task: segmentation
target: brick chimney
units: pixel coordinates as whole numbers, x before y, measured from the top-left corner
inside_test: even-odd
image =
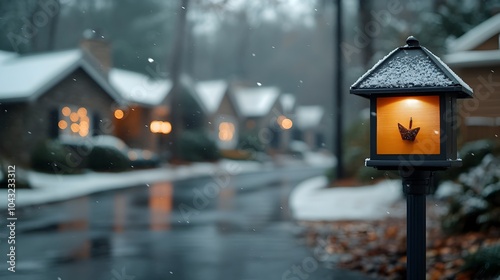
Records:
[[[80,45],[81,49],[88,55],[89,55],[97,67],[101,70],[103,74],[107,76],[109,72],[112,67],[111,44],[109,41],[105,40],[101,32],[97,30],[88,29],[84,31],[82,41],[81,39]]]

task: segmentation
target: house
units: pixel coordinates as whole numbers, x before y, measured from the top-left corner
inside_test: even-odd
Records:
[[[198,97],[206,116],[209,129],[220,150],[232,150],[237,148],[239,137],[240,126],[238,119],[237,110],[228,93],[228,82],[223,80],[210,80],[206,81],[201,81],[196,83],[194,92]]]
[[[487,138],[492,139],[497,139],[500,134],[500,22],[500,14],[497,14],[469,31],[462,36],[452,41],[448,47],[448,54],[444,57],[444,61],[468,84],[474,89],[474,98],[461,101],[458,105],[459,107],[459,112],[461,135],[461,140],[464,142]]]
[[[114,113],[115,135],[123,140],[131,147],[145,149],[161,153],[166,151],[165,145],[166,135],[170,133],[172,129],[172,125],[169,120],[169,109],[167,97],[172,88],[172,81],[165,79],[153,79],[143,74],[132,71],[116,68],[112,68],[109,73],[109,79],[110,83],[117,91],[123,99],[127,101],[127,107],[113,108]]]
[[[297,133],[293,136],[295,140],[300,140],[304,142],[312,149],[316,149],[322,147],[323,145],[325,134],[324,136],[325,129],[324,124],[324,110],[322,106],[316,105],[303,105],[301,106],[297,106],[295,115],[295,119],[296,129]]]
[[[35,146],[45,139],[56,138],[68,141],[81,141],[98,134],[113,134],[113,116],[110,108],[123,106],[125,102],[114,88],[109,84],[100,64],[88,52],[78,49],[46,53],[21,56],[2,52],[0,62],[0,133],[3,137],[0,141],[0,154],[14,163],[26,165],[30,164],[30,154]]]
[[[278,149],[283,128],[279,122],[284,120],[283,110],[279,101],[280,91],[278,87],[250,87],[239,85],[233,85],[230,89],[230,99],[234,102],[240,124],[241,132],[241,136],[245,138],[256,138],[263,144],[274,149]],[[244,138],[243,141],[251,141]]]

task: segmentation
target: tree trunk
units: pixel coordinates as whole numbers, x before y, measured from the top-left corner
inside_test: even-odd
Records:
[[[177,23],[177,30],[171,55],[171,61],[170,74],[174,87],[178,84],[182,70],[182,65],[183,49],[186,36],[186,28],[187,16],[189,0],[182,0],[179,9],[179,13]]]
[[[55,50],[56,44],[56,38],[57,30],[59,22],[59,18],[61,6],[59,0],[55,0],[59,9],[52,17],[50,21],[49,28],[48,49],[48,51],[52,51]]]
[[[360,27],[363,31],[368,24],[368,23],[372,21],[371,8],[371,1],[369,0],[359,0],[359,10],[360,8],[359,19]],[[373,49],[373,42],[370,40],[366,46],[366,47],[362,48],[362,61],[364,68],[370,67],[371,66],[370,62],[374,52]]]
[[[170,134],[170,138],[172,141],[172,145],[170,146],[172,158],[175,161],[180,159],[179,148],[179,144],[180,136],[184,127],[182,117],[182,104],[180,104],[182,89],[181,81],[182,66],[183,48],[186,36],[186,28],[187,16],[189,0],[182,0],[179,9],[177,24],[177,30],[171,55],[170,66],[170,77],[173,86],[171,92],[170,118],[172,125],[172,130]]]
[[[236,54],[237,68],[236,74],[238,78],[243,79],[243,80],[247,78],[246,64],[248,52],[248,48],[250,40],[250,26],[248,22],[247,16],[245,11],[242,11],[240,15],[241,25],[242,31],[240,35],[241,37],[240,41],[238,45]]]

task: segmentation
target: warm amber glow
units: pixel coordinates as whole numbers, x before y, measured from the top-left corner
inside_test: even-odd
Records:
[[[115,110],[114,114],[115,118],[120,120],[121,119],[124,117],[124,113],[123,110],[119,109]]]
[[[66,106],[67,107],[63,107],[61,111],[64,116],[69,116],[71,114],[71,110],[70,108]]]
[[[153,133],[158,133],[169,134],[172,130],[172,126],[170,122],[166,121],[152,121],[150,124],[150,131]]]
[[[225,141],[230,141],[233,139],[235,131],[235,125],[229,122],[221,122],[219,125],[219,131],[218,136],[220,140]]]
[[[161,122],[159,121],[152,121],[150,125],[150,131],[154,133],[159,133],[161,128]]]
[[[89,123],[85,121],[81,121],[79,127],[79,135],[83,137],[87,136],[89,131]]]
[[[82,107],[78,109],[77,112],[78,116],[82,117],[87,116],[87,110],[84,108]]]
[[[69,117],[71,118],[69,119],[73,122],[77,122],[79,120],[79,116],[76,112],[72,112]]]
[[[292,129],[293,124],[292,120],[291,120],[287,118],[285,118],[281,123],[281,127],[286,130],[290,129],[291,127]]]
[[[79,125],[80,125],[80,129],[84,130],[88,130],[89,128],[89,123],[86,121],[81,121]]]
[[[285,130],[286,130],[290,129],[293,125],[293,122],[285,116],[284,115],[280,115],[277,119],[277,122],[280,127]]]
[[[167,182],[165,183],[156,183],[151,186],[149,190],[149,205],[150,215],[149,213],[150,220],[151,230],[155,231],[158,230],[168,230],[170,226],[170,213],[172,210],[174,205],[173,202],[173,187],[172,183]]]
[[[171,132],[172,128],[172,126],[170,122],[161,122],[160,132],[164,134],[169,134]]]
[[[80,128],[80,126],[76,123],[72,123],[70,127],[72,132],[75,133],[79,132]]]
[[[64,131],[63,133],[72,135],[76,136],[78,135],[82,137],[88,136],[90,129],[90,123],[87,109],[83,107],[77,109],[73,107],[73,111],[69,106],[66,106],[61,109],[62,116],[58,123],[59,128]]]
[[[86,130],[80,129],[79,132],[78,132],[81,137],[86,137],[88,134],[88,130]]]
[[[377,145],[376,150],[379,155],[400,155],[412,154],[427,155],[440,154],[440,100],[439,96],[417,96],[415,97],[385,97],[377,99],[376,118],[377,131],[376,132]],[[410,117],[412,120],[412,128],[421,127],[414,141],[402,140],[398,127],[398,122],[409,130],[409,125]]]
[[[406,98],[404,101],[407,106],[419,106],[420,101],[418,99],[412,98]]]
[[[86,116],[84,116],[80,118],[80,122],[83,122],[90,123],[90,121],[88,117]]]
[[[63,120],[60,120],[58,124],[58,127],[61,129],[66,129],[68,126],[67,122]]]

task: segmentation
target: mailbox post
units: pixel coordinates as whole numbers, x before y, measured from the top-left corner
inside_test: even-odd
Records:
[[[424,47],[421,46],[416,38],[411,36],[406,40],[406,45],[395,49],[382,59],[351,86],[350,93],[370,99],[370,157],[365,160],[366,166],[384,170],[398,170],[402,178],[403,189],[407,196],[407,279],[424,280],[426,274],[425,259],[426,237],[425,206],[425,195],[429,193],[432,176],[435,171],[461,165],[461,159],[457,157],[457,115],[456,98],[472,98],[472,89],[437,57]]]

